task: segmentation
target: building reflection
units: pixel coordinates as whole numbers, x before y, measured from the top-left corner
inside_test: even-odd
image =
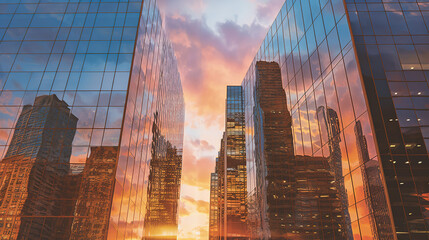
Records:
[[[75,129],[78,119],[73,115],[65,102],[58,99],[56,95],[46,95],[35,98],[34,105],[24,106],[15,127],[15,131],[11,141],[11,146],[0,163],[0,177],[1,181],[0,194],[1,235],[10,239],[40,239],[41,233],[45,239],[68,239],[67,235],[70,234],[71,219],[64,218],[58,219],[49,216],[73,216],[74,200],[80,180],[79,175],[69,175],[70,165],[71,146],[75,133]]]
[[[371,161],[369,157],[367,141],[362,129],[362,124],[359,119],[355,124],[354,128],[356,139],[358,155],[361,166],[360,168],[363,181],[363,189],[365,201],[369,212],[374,213],[369,218],[371,232],[375,239],[390,239],[393,237],[391,231],[389,214],[387,206],[387,201],[384,193],[382,180],[379,167],[377,163],[373,161]]]
[[[115,167],[117,163],[118,147],[100,146],[91,148],[91,152],[85,163],[85,167],[80,175],[81,179],[80,187],[77,193],[74,197],[77,199],[74,208],[74,218],[71,227],[71,235],[69,239],[73,240],[84,239],[106,239],[106,233],[108,228],[110,211],[109,210],[111,202],[109,198],[113,192],[114,182]]]
[[[153,139],[151,149],[151,157],[148,190],[148,200],[146,217],[145,222],[145,239],[177,239],[178,225],[178,207],[180,195],[181,174],[182,164],[182,157],[175,146],[174,146],[162,135],[158,119],[158,113],[155,114],[152,130],[153,132]]]
[[[325,106],[319,106],[317,109],[317,114],[319,121],[319,125],[321,133],[322,141],[328,143],[329,155],[328,160],[329,164],[329,168],[334,177],[335,186],[338,191],[338,197],[341,203],[340,208],[342,210],[342,214],[344,218],[345,227],[347,228],[347,234],[346,239],[353,240],[350,215],[348,209],[348,201],[343,174],[343,159],[341,150],[340,145],[341,140],[339,119],[338,114],[334,109],[327,107],[325,111]]]
[[[91,152],[85,164],[71,164],[70,160],[72,143],[74,138],[76,125],[79,119],[71,113],[67,103],[58,99],[57,95],[44,95],[36,98],[33,105],[24,106],[17,122],[11,145],[5,156],[0,163],[0,178],[1,182],[0,191],[0,227],[2,239],[40,239],[42,235],[44,239],[105,239],[109,221],[110,207],[111,202],[109,197],[113,191],[114,178],[118,147],[97,146],[91,148]]]
[[[254,92],[254,113],[255,131],[254,138],[255,144],[256,196],[250,196],[252,204],[257,204],[251,209],[260,209],[259,216],[252,219],[261,219],[256,224],[259,229],[251,239],[346,239],[345,217],[338,188],[336,184],[334,173],[329,164],[330,158],[299,155],[295,155],[292,131],[292,119],[287,107],[286,96],[282,86],[281,72],[278,63],[257,61],[256,66],[256,78]]]
[[[151,148],[154,139],[152,130],[155,113],[159,113],[158,126],[162,135],[171,145],[167,155],[181,155],[183,143],[184,107],[183,91],[173,47],[165,33],[163,19],[156,0],[142,0],[78,1],[71,0],[21,2],[14,0],[2,0],[0,4],[0,36],[0,140],[0,187],[0,230],[2,239],[142,239],[148,207],[148,189],[150,170],[150,163],[152,159]]]
[[[211,173],[210,186],[210,202],[209,223],[209,240],[215,240],[219,238],[219,223],[218,221],[219,215],[218,194],[219,190],[218,183],[219,185],[218,173],[214,172],[216,173]],[[218,162],[218,158],[217,157],[216,162]]]

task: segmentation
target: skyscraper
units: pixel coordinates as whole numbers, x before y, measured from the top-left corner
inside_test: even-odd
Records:
[[[220,239],[248,239],[247,218],[247,184],[246,167],[244,121],[243,96],[241,86],[227,86],[226,112],[225,131],[222,140],[218,159],[215,172],[218,179],[218,216],[217,221],[219,225],[218,231]]]
[[[429,136],[426,130],[428,113],[428,48],[428,23],[429,9],[424,1],[354,1],[326,0],[320,1],[298,0],[285,2],[262,44],[243,81],[245,118],[246,124],[246,149],[249,202],[258,202],[258,166],[261,134],[255,132],[262,126],[258,123],[261,110],[256,106],[257,72],[257,61],[277,62],[281,70],[284,91],[287,99],[287,108],[291,114],[294,155],[306,156],[325,161],[328,167],[325,171],[330,172],[341,208],[340,214],[344,219],[345,239],[427,239],[429,235],[427,212],[429,184],[427,172],[429,162],[428,158]],[[255,208],[249,207],[249,212],[254,212]]]
[[[218,175],[216,172],[211,174],[210,185],[210,202],[209,223],[209,240],[217,240],[219,237],[219,224],[218,220],[219,216],[219,201],[218,190],[219,192],[218,183]]]
[[[0,2],[0,118],[1,124],[0,155],[4,178],[0,202],[3,206],[0,215],[0,230],[4,239],[69,239],[125,239],[141,239],[145,234],[145,221],[148,209],[148,193],[151,159],[159,159],[152,152],[153,142],[158,138],[154,136],[153,123],[157,115],[157,136],[162,136],[168,158],[173,161],[180,173],[183,137],[184,103],[181,81],[173,49],[164,31],[162,19],[155,0],[144,0],[78,1],[66,0],[29,2],[25,1],[6,0]],[[35,209],[24,213],[16,210],[28,208],[17,203],[23,203],[32,186],[43,186],[47,194],[28,195],[32,202],[28,207]],[[28,182],[28,187],[12,193],[8,189]],[[176,186],[165,190],[176,197],[180,188]],[[168,210],[172,219],[177,219],[177,210]],[[22,172],[20,180],[12,172]],[[174,178],[177,184],[180,175],[175,172]],[[45,195],[51,198],[36,197]]]

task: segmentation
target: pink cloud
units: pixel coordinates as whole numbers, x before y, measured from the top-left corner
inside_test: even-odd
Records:
[[[274,20],[273,17],[273,16],[277,16],[283,3],[286,1],[282,0],[268,0],[267,2],[263,3],[258,3],[257,14],[259,20],[263,21],[267,21],[270,23]]]
[[[210,175],[212,171],[213,173],[214,167],[214,159],[207,157],[196,158],[192,150],[185,146],[183,159],[182,180],[182,184],[186,184],[188,185],[197,187],[202,190],[208,190],[210,186]]]
[[[215,119],[224,113],[224,103],[225,99],[226,85],[231,84],[240,84],[245,73],[257,50],[257,47],[265,34],[266,28],[256,22],[250,25],[245,25],[241,26],[232,21],[221,22],[217,24],[218,32],[214,32],[206,23],[204,19],[193,19],[187,15],[179,17],[167,17],[166,21],[170,38],[173,43],[178,60],[179,69],[184,87],[185,100],[188,108],[195,110],[198,115],[206,117],[207,120]],[[211,124],[211,120],[206,123]]]
[[[191,140],[191,144],[196,148],[200,148],[198,149],[205,151],[210,151],[215,150],[215,148],[212,144],[211,146],[206,140],[193,139],[195,140]]]

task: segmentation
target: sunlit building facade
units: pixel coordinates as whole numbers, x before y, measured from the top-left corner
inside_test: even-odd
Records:
[[[219,215],[219,203],[218,190],[219,192],[218,183],[218,175],[215,171],[215,173],[211,173],[210,186],[210,202],[209,223],[209,240],[217,240],[219,237],[219,225],[218,221]]]
[[[162,188],[164,196],[171,196],[161,208],[175,223],[171,232],[177,233],[177,204],[180,187],[184,113],[183,93],[174,51],[163,29],[162,18],[154,0],[73,1],[69,0],[45,1],[24,1],[6,0],[0,2],[0,176],[0,231],[2,239],[140,239],[146,236],[145,223],[149,211],[154,214],[148,203],[151,170],[161,158],[167,164],[163,165],[168,175],[168,187]]]
[[[429,189],[427,131],[428,94],[429,4],[423,1],[397,1],[286,0],[262,44],[243,81],[245,115],[248,200],[248,218],[253,239],[270,239],[274,224],[269,224],[270,207],[260,208],[260,203],[269,206],[268,196],[274,185],[260,185],[269,182],[268,173],[262,163],[268,159],[263,153],[263,144],[269,144],[269,139],[261,133],[264,123],[258,103],[258,62],[276,62],[280,68],[282,84],[286,99],[286,107],[291,117],[293,155],[307,164],[303,169],[307,171],[316,170],[332,181],[330,197],[335,198],[335,211],[342,225],[339,229],[343,234],[332,237],[325,235],[325,225],[316,226],[318,231],[311,232],[307,225],[302,226],[303,232],[286,226],[286,232],[295,231],[295,236],[289,239],[427,239],[429,235],[428,200]],[[313,184],[309,181],[300,183],[301,187],[308,187]],[[301,209],[295,206],[292,216],[300,214]],[[318,214],[315,210],[307,207],[309,213]],[[278,157],[287,158],[286,154]]]
[[[227,86],[225,131],[221,141],[221,145],[215,171],[218,181],[218,216],[216,220],[218,224],[218,231],[219,239],[248,239],[247,218],[247,188],[245,144],[244,140],[245,134],[243,100],[243,94],[241,86]]]

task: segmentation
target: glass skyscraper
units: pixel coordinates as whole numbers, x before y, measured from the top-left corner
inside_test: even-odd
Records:
[[[211,173],[210,186],[210,202],[209,223],[209,240],[217,240],[219,236],[219,225],[218,220],[219,216],[218,195],[219,188],[218,187],[218,175],[215,171],[215,173]]]
[[[5,0],[0,2],[0,225],[1,239],[147,239],[177,234],[177,210],[180,187],[184,118],[184,99],[174,51],[163,29],[163,23],[155,0],[110,0],[106,1],[74,0]],[[152,203],[151,193],[163,197],[163,202]],[[161,216],[166,219],[164,226],[156,220]]]
[[[429,141],[429,97],[428,83],[429,79],[429,5],[428,1],[382,0],[286,0],[261,46],[243,81],[246,144],[248,208],[248,223],[252,239],[429,239],[429,161],[428,157]],[[283,95],[275,86],[277,80],[282,81]],[[264,87],[262,75],[273,85]],[[290,129],[280,124],[291,122]],[[323,223],[331,217],[330,224]]]
[[[245,134],[243,100],[243,94],[241,86],[227,86],[226,112],[225,127],[218,158],[216,162],[215,177],[212,181],[211,186],[216,186],[211,193],[216,194],[210,201],[210,207],[217,210],[212,212],[219,216],[210,216],[213,221],[210,225],[210,239],[248,239],[247,218],[247,192],[246,161],[245,144],[244,140]],[[218,180],[217,185],[212,182]]]

